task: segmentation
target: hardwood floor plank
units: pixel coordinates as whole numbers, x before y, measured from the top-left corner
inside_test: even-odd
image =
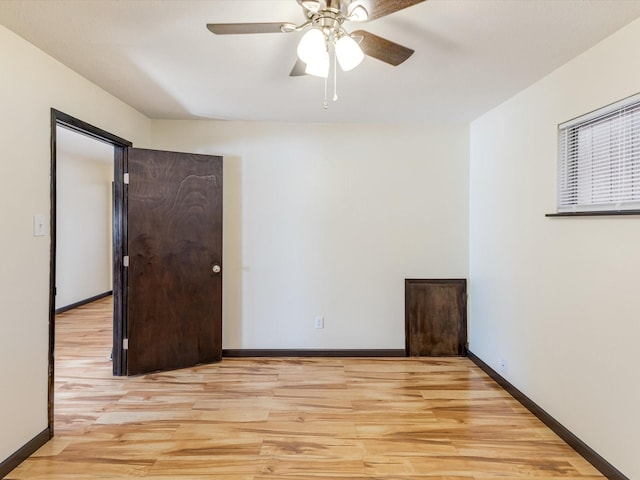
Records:
[[[595,469],[466,358],[228,358],[216,364],[127,378],[111,376],[111,298],[106,298],[59,315],[56,321],[55,437],[5,478],[15,480],[89,480],[98,478],[161,480],[497,480],[525,478],[529,480],[603,480]]]

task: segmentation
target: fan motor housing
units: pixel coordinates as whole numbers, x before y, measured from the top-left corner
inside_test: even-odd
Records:
[[[362,0],[298,0],[298,3],[307,10],[309,19],[316,13],[331,12],[343,16],[343,18],[349,17],[354,8],[359,6],[364,8]]]

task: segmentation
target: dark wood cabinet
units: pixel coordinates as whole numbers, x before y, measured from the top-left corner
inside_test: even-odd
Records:
[[[406,352],[407,356],[465,356],[467,351],[467,302],[466,279],[405,279],[405,320]]]

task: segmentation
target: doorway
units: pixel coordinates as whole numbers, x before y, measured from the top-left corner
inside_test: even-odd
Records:
[[[71,132],[102,143],[112,149],[112,165],[113,179],[111,208],[112,212],[111,218],[112,256],[110,262],[112,266],[111,281],[113,296],[113,338],[119,338],[124,327],[123,316],[123,295],[126,291],[122,273],[122,251],[126,236],[126,225],[124,212],[125,202],[123,183],[123,176],[126,148],[133,144],[128,141],[57,110],[51,108],[51,161],[50,210],[51,224],[49,311],[49,340],[48,411],[49,436],[54,435],[54,379],[55,321],[56,309],[62,307],[56,304],[58,272],[57,263],[58,211],[58,136],[64,145],[63,135]],[[122,375],[123,352],[114,340],[112,356],[114,375]],[[68,292],[60,292],[66,295],[74,295]],[[103,267],[108,270],[109,266]],[[69,296],[62,298],[73,298]]]
[[[55,306],[57,314],[110,295],[113,289],[112,282],[112,232],[113,228],[112,215],[113,205],[114,149],[112,145],[68,129],[62,126],[57,126],[56,134],[57,162],[56,180],[57,184],[56,259],[56,293]]]
[[[138,149],[127,141],[52,108],[51,115],[51,240],[49,342],[49,434],[53,435],[54,374],[57,218],[57,139],[59,126],[113,146],[113,374],[119,376],[188,367],[222,360],[222,157],[209,155]]]
[[[56,394],[58,395],[74,384],[82,385],[74,375],[64,372],[69,360],[82,358],[91,370],[109,368],[113,342],[113,307],[112,212],[113,208],[114,146],[62,126],[56,125],[56,215],[56,283],[55,310]],[[54,417],[57,430],[64,429],[80,420],[78,416],[70,412],[61,411],[57,403]],[[100,323],[91,313],[97,301],[100,306]],[[106,313],[110,319],[107,323],[102,320]]]

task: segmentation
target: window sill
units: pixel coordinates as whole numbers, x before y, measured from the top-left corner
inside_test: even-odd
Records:
[[[594,211],[572,212],[564,212],[545,214],[545,217],[573,217],[596,216],[627,216],[640,215],[640,210],[604,210],[602,211]]]

